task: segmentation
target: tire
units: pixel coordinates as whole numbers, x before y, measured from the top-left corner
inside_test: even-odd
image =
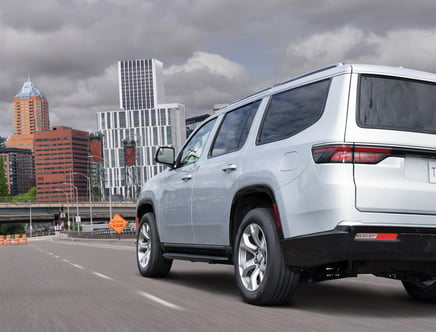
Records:
[[[172,260],[168,260],[163,257],[155,221],[154,213],[146,213],[141,219],[136,241],[137,263],[138,269],[141,275],[145,277],[164,277],[168,275],[172,265]]]
[[[407,292],[410,296],[416,300],[424,302],[436,302],[436,281],[432,279],[421,278],[417,277],[415,282],[407,281],[402,281],[404,287]]]
[[[248,212],[244,217],[239,227],[235,241],[234,250],[234,260],[235,276],[238,287],[245,302],[256,305],[281,305],[289,303],[294,293],[299,280],[299,272],[292,271],[284,262],[284,257],[281,249],[280,242],[273,215],[272,210],[265,208],[257,208]]]

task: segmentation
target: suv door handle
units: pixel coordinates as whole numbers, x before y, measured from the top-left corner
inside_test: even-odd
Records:
[[[192,179],[192,174],[188,174],[183,177],[182,176],[182,180],[186,182]]]
[[[228,164],[228,165],[223,167],[222,170],[223,171],[227,173],[229,173],[236,170],[237,169],[237,165],[235,164]]]

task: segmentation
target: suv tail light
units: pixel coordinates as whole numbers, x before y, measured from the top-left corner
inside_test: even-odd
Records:
[[[326,145],[324,146],[318,146],[312,147],[312,152],[313,158],[316,163],[349,163],[372,164],[376,164],[391,155],[392,151],[390,148],[369,147],[365,146],[343,145]]]

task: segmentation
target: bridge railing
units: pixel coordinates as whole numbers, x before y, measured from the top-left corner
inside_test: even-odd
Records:
[[[76,204],[77,202],[82,203],[89,203],[89,196],[80,196],[76,199],[75,197],[68,199],[64,196],[56,198],[45,200],[38,200],[34,197],[26,198],[27,197],[9,196],[0,196],[0,203],[23,204],[30,204],[28,203],[37,204],[39,203],[44,204],[64,204],[68,203],[72,205]],[[111,204],[124,203],[132,203],[136,202],[136,199],[118,198],[120,197],[115,198],[111,200],[107,199],[102,200],[102,198],[92,197],[91,203],[94,204],[103,203],[101,204],[106,204],[113,203]]]
[[[135,239],[136,237],[136,231],[132,229],[127,229],[122,232],[119,234],[114,231],[110,229],[95,229],[94,231],[90,232],[85,232],[69,231],[66,233],[68,237],[76,238],[109,239],[117,239],[121,238],[125,239],[128,238]]]

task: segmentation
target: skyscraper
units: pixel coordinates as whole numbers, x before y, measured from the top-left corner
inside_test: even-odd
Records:
[[[97,130],[102,133],[103,141],[104,166],[105,172],[104,179],[106,192],[105,197],[109,194],[134,199],[143,183],[163,170],[163,166],[155,164],[154,155],[157,147],[161,145],[173,145],[176,149],[180,149],[186,138],[185,116],[185,106],[177,103],[163,104],[164,95],[162,63],[154,59],[118,61],[119,75],[120,110],[101,112],[97,112]]]
[[[24,83],[22,88],[14,98],[12,102],[13,120],[14,133],[7,141],[6,146],[12,148],[18,148],[29,149],[34,152],[33,135],[35,132],[49,130],[50,128],[49,117],[48,102],[44,94],[40,92],[33,83],[29,80]]]
[[[118,75],[119,85],[120,109],[125,110],[132,110],[149,109],[154,108],[156,105],[165,103],[164,96],[163,63],[155,59],[138,59],[134,60],[118,61]]]

